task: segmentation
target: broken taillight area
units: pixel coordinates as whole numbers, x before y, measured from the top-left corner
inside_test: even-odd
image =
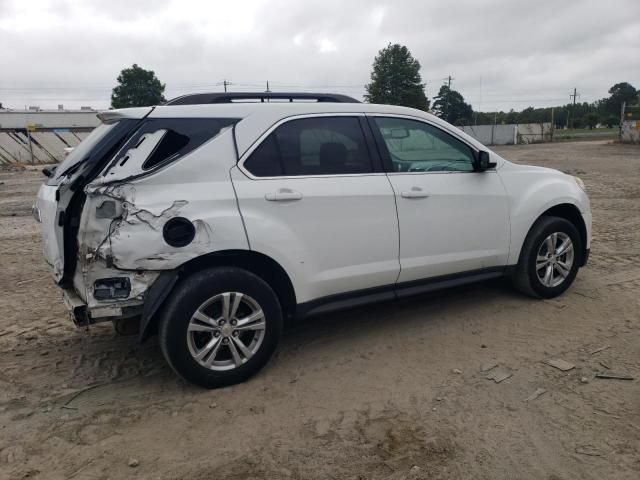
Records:
[[[116,277],[112,278],[97,279],[94,283],[94,298],[99,301],[104,300],[124,299],[128,298],[131,292],[131,283],[128,277]]]

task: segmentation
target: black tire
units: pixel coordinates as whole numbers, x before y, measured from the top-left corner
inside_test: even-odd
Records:
[[[564,218],[549,216],[544,216],[537,220],[529,232],[523,245],[516,271],[512,278],[514,286],[521,292],[535,298],[553,298],[563,293],[572,283],[582,262],[583,251],[582,240],[579,233],[574,225]],[[546,286],[538,276],[536,269],[537,255],[545,239],[554,233],[563,233],[572,240],[574,259],[568,274],[560,284],[553,286]]]
[[[218,267],[194,273],[181,282],[172,293],[163,310],[159,326],[159,336],[161,348],[167,361],[176,373],[188,381],[205,388],[215,388],[240,383],[258,372],[268,361],[276,349],[282,330],[282,310],[277,296],[267,283],[259,277],[245,270],[231,267]],[[209,299],[227,292],[237,292],[250,297],[259,305],[264,315],[264,335],[256,352],[241,365],[226,371],[213,370],[198,363],[192,354],[188,342],[188,327],[193,315],[200,306]],[[221,347],[220,354],[224,348],[230,349],[231,346]],[[228,337],[227,342],[231,344],[233,339]]]

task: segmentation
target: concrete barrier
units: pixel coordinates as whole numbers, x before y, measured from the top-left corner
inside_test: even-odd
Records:
[[[460,127],[464,132],[470,135],[485,145],[501,145],[520,144],[537,143],[551,141],[552,129],[551,123],[533,123],[531,124],[483,125],[466,126]]]
[[[515,144],[516,142],[517,125],[477,125],[473,126],[466,126],[460,127],[464,132],[470,135],[485,145],[504,145]]]

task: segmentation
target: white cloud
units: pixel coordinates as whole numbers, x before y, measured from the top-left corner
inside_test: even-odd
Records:
[[[386,8],[384,7],[378,7],[374,8],[370,16],[373,27],[376,28],[380,27],[382,25],[386,12]]]
[[[293,41],[294,45],[298,46],[302,46],[304,42],[304,34],[300,33],[298,33],[293,37]]]
[[[318,42],[318,49],[320,53],[324,53],[333,52],[337,50],[337,47],[335,43],[331,40],[327,38],[321,38]]]
[[[551,0],[527,1],[523,0],[491,1],[457,0],[453,6],[450,2],[419,0],[318,0],[294,1],[120,0],[0,0],[0,102],[17,108],[29,103],[52,107],[58,104],[108,106],[110,91],[120,70],[134,63],[153,70],[167,86],[167,97],[194,91],[217,90],[222,79],[232,81],[239,90],[263,89],[267,79],[272,89],[335,91],[361,97],[368,81],[374,55],[390,42],[406,44],[420,62],[429,97],[433,96],[448,74],[455,78],[453,86],[475,105],[479,99],[482,76],[482,109],[551,105],[565,102],[575,85],[582,94],[581,101],[592,101],[605,96],[610,85],[625,80],[640,88],[640,19],[640,0],[617,0],[615,8],[598,0],[582,0],[579,7]]]

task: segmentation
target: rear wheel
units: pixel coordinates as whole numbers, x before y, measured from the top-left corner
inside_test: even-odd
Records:
[[[579,233],[573,224],[567,220],[562,218],[549,216],[540,218],[534,225],[528,235],[523,246],[516,272],[513,277],[515,288],[528,295],[540,298],[551,298],[561,294],[571,285],[574,280],[581,262],[582,243]]]
[[[172,295],[163,313],[160,325],[160,342],[165,357],[173,369],[186,380],[206,388],[212,388],[239,383],[259,371],[267,362],[276,348],[282,329],[282,314],[277,296],[264,280],[245,270],[228,267],[221,267],[195,273],[180,284]]]

